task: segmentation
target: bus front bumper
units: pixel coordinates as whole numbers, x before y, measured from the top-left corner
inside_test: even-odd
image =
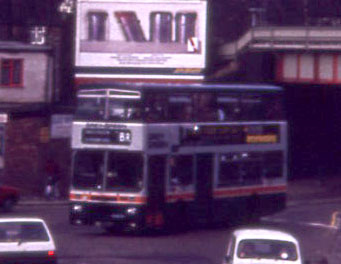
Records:
[[[115,226],[125,228],[134,229],[138,229],[144,225],[145,213],[145,206],[127,205],[119,205],[105,204],[99,203],[93,204],[76,202],[72,202],[70,206],[70,210],[69,219],[71,224],[76,225],[97,225],[106,227]]]

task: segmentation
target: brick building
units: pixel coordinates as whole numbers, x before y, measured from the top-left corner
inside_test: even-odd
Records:
[[[51,117],[55,114],[65,113],[65,107],[60,105],[60,83],[59,76],[60,66],[56,58],[56,48],[45,44],[35,44],[20,42],[2,41],[0,45],[0,112],[6,117],[1,124],[2,128],[1,140],[2,144],[2,176],[1,181],[21,188],[23,194],[41,194],[45,181],[44,168],[47,159],[53,159],[59,168],[62,190],[62,194],[66,194],[69,158],[69,147],[68,135],[51,136]]]

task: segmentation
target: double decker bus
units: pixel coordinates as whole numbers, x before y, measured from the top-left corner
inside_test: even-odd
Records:
[[[218,222],[228,223],[277,212],[285,207],[287,183],[287,123],[284,117],[282,88],[270,85],[226,84],[114,84],[96,84],[80,87],[77,97],[78,103],[74,118],[72,132],[72,178],[70,192],[70,223],[81,225],[101,225],[106,229],[119,228],[135,229],[146,228],[162,228],[170,225],[179,226],[184,224],[199,225]]]

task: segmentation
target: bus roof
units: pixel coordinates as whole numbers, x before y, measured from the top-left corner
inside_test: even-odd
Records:
[[[144,90],[142,91],[155,90],[159,90],[163,92],[180,90],[183,91],[202,91],[206,90],[215,91],[226,91],[226,90],[238,92],[250,91],[267,92],[280,92],[283,90],[280,86],[265,84],[249,84],[237,83],[215,84],[200,83],[196,84],[179,84],[169,83],[165,84],[153,83],[104,83],[100,84],[87,84],[80,86],[79,91],[92,89],[96,90],[111,89]]]

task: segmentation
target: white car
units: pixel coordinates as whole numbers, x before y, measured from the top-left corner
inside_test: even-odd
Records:
[[[239,229],[234,231],[230,240],[225,258],[223,262],[225,264],[299,264],[303,264],[299,244],[296,238],[290,234],[282,231],[265,229],[254,229],[250,228],[248,229]]]
[[[53,264],[57,264],[56,247],[50,232],[46,224],[42,219],[36,218],[0,218],[0,263],[18,263],[41,264],[46,263]]]

